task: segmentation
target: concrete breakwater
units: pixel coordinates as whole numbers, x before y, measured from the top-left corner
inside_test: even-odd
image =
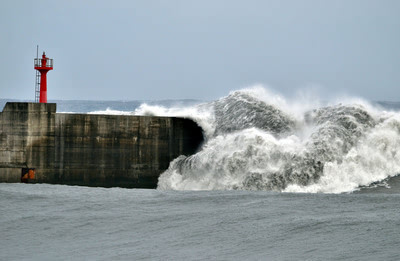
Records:
[[[34,177],[29,182],[79,185],[111,187],[115,186],[137,188],[155,188],[160,174],[168,168],[170,162],[180,155],[194,154],[203,141],[202,130],[193,120],[171,117],[134,116],[75,114],[56,113],[56,103],[30,103],[8,102],[0,114],[0,182],[20,182],[22,172],[26,169],[33,169]]]

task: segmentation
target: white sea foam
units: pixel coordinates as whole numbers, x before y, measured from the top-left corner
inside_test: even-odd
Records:
[[[188,108],[181,110],[143,106],[141,110],[153,115],[186,116],[198,121],[201,126],[212,126],[207,129],[208,140],[198,153],[188,157],[182,156],[172,162],[168,170],[159,177],[158,189],[191,190],[224,190],[228,189],[271,190],[288,192],[335,193],[349,192],[400,173],[400,127],[400,114],[393,112],[386,112],[361,99],[353,98],[345,98],[323,104],[313,97],[311,101],[303,98],[289,100],[266,89],[258,87],[233,92],[228,96],[207,105],[207,115],[203,115],[198,108]]]
[[[269,171],[273,172],[281,169],[285,162],[285,158],[297,153],[300,153],[303,148],[300,140],[295,136],[278,139],[268,133],[255,128],[252,128],[225,135],[220,135],[212,139],[204,146],[200,152],[189,158],[183,157],[177,159],[171,163],[169,170],[164,173],[159,179],[159,188],[164,189],[187,190],[219,190],[241,188],[251,174]],[[257,189],[256,186],[248,189]]]
[[[88,112],[88,114],[92,114],[109,115],[134,115],[134,112],[130,111],[124,111],[116,110],[109,108],[105,109],[107,110],[101,110]]]
[[[366,186],[372,183],[383,180],[389,177],[392,177],[400,173],[400,115],[396,114],[382,122],[366,133],[356,146],[343,156],[342,161],[327,162],[324,167],[323,174],[320,179],[316,183],[305,186],[300,186],[296,184],[289,185],[284,191],[291,192],[319,192],[334,193],[349,192],[355,190],[361,186]]]

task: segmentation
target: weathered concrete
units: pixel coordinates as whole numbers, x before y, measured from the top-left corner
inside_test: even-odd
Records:
[[[179,155],[189,155],[195,153],[203,140],[202,129],[194,122],[187,119],[168,117],[129,116],[74,114],[64,114],[56,113],[56,104],[46,103],[13,103],[6,104],[0,116],[0,182],[20,182],[22,168],[35,168],[36,177],[34,182],[112,187],[111,186],[146,188],[155,188],[160,174],[167,169],[170,162]]]

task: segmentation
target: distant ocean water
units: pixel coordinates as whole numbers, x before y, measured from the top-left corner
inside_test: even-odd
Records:
[[[158,190],[89,188],[85,187],[38,184],[0,184],[0,260],[400,260],[400,152],[400,102],[369,102],[353,98],[320,102],[313,99],[288,99],[262,88],[235,91],[216,101],[204,102],[194,100],[164,101],[57,101],[57,112],[72,113],[178,116],[192,118],[204,129],[206,141],[198,153],[189,157],[180,157],[171,162],[169,169],[161,175]],[[6,100],[0,100],[0,107],[4,106]]]

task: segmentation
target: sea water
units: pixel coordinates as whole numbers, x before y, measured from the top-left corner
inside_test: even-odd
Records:
[[[110,114],[177,116],[192,118],[203,128],[206,141],[195,155],[176,158],[160,177],[157,190],[102,188],[40,184],[0,184],[0,260],[400,260],[400,152],[400,120],[397,103],[373,103],[353,98],[321,102],[314,100],[289,99],[259,87],[232,92],[219,100],[208,102],[183,101],[137,102],[105,102],[99,103],[87,102],[78,107],[74,101],[62,101],[57,112],[70,112]]]
[[[175,191],[111,188],[96,188],[60,185],[34,184],[0,184],[0,260],[400,260],[400,193],[373,192],[344,194],[304,193],[285,193],[262,191]]]

